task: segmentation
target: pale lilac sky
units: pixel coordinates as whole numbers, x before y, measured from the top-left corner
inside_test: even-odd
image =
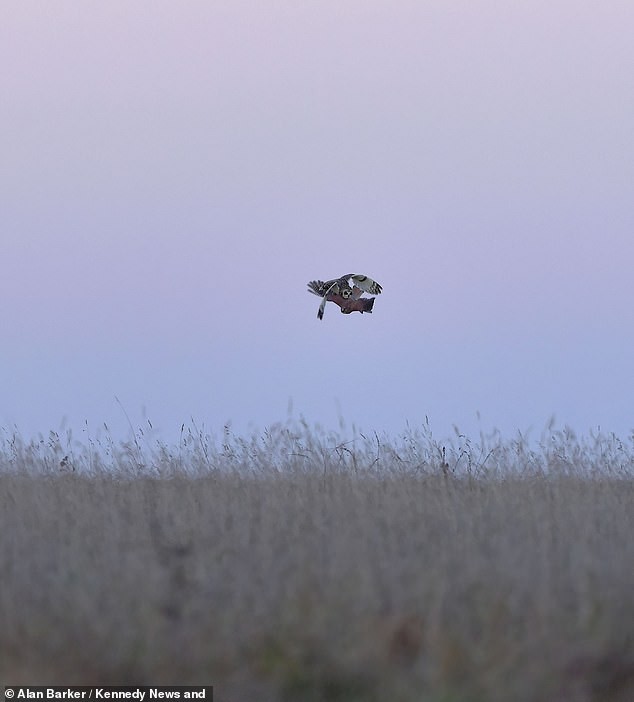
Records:
[[[541,1],[525,2],[286,1],[8,2],[0,7],[0,296],[1,304],[0,427],[16,426],[27,436],[68,425],[127,429],[117,396],[136,426],[146,413],[161,436],[170,439],[190,417],[214,431],[231,419],[238,430],[285,420],[292,397],[294,414],[336,428],[339,416],[365,430],[395,432],[428,418],[438,435],[458,427],[540,432],[551,415],[582,432],[598,427],[625,436],[634,429],[633,309],[634,210],[634,4],[627,2]],[[307,281],[350,272],[367,273],[385,286],[372,315],[343,315],[331,304],[322,323],[315,318],[319,300],[305,292]]]

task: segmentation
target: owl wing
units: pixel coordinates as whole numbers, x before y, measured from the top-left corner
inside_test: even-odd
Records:
[[[318,296],[322,297],[324,293],[324,282],[319,280],[311,281],[307,284],[308,286],[308,291]]]
[[[308,284],[308,291],[316,295],[323,297],[336,284],[340,282],[340,279],[333,279],[335,280],[324,281],[318,280],[310,281]]]
[[[374,295],[380,294],[382,291],[382,286],[367,276],[359,274],[352,274],[348,276],[361,291]]]
[[[329,299],[329,295],[338,287],[339,279],[328,281],[310,281],[308,284],[308,291],[322,298],[317,315],[320,320],[323,319],[326,303]]]

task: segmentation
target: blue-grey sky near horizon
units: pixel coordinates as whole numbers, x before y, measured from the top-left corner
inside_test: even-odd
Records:
[[[292,415],[337,428],[340,418],[365,430],[393,433],[426,420],[438,434],[448,434],[454,424],[464,430],[541,431],[551,416],[581,432],[597,429],[629,436],[634,428],[632,281],[634,245],[634,4],[621,2],[390,2],[164,2],[61,2],[5,2],[0,9],[1,271],[0,426],[30,435],[67,425],[128,431],[122,406],[135,426],[149,418],[159,435],[170,439],[191,419],[215,431],[230,420],[238,431],[268,426]],[[315,318],[319,301],[305,291],[307,280],[365,273],[385,286],[372,315],[343,315],[330,303],[323,322]]]

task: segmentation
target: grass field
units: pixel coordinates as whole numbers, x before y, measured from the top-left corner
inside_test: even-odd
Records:
[[[583,438],[549,427],[537,442],[491,435],[472,440],[457,433],[451,441],[438,442],[426,426],[389,438],[352,432],[346,437],[301,424],[276,426],[244,439],[227,428],[217,439],[197,430],[183,430],[178,446],[165,446],[140,429],[123,445],[105,435],[78,443],[54,433],[30,442],[4,429],[0,442],[0,682],[10,684],[214,684],[216,702],[268,701],[328,702],[631,702],[634,698],[634,441],[599,435]]]

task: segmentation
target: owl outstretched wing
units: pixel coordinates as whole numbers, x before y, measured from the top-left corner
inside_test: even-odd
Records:
[[[354,282],[354,284],[364,292],[374,295],[380,294],[382,291],[382,286],[367,276],[358,274],[353,274],[349,276]]]

